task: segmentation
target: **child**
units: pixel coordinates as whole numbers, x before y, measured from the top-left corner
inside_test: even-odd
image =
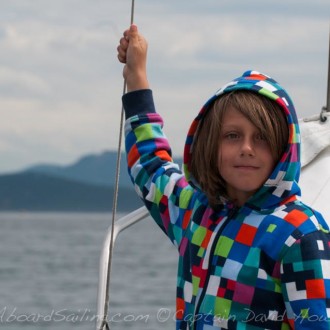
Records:
[[[157,223],[180,251],[177,282],[177,329],[330,329],[330,231],[322,216],[299,200],[300,191],[298,181],[300,172],[299,151],[299,129],[294,108],[289,96],[273,79],[257,72],[250,71],[226,85],[207,101],[191,126],[187,138],[184,153],[184,174],[172,160],[170,147],[162,130],[163,120],[155,111],[152,95],[147,79],[146,66],[147,43],[133,24],[124,34],[117,49],[119,62],[125,63],[123,74],[126,80],[128,92],[122,97],[126,116],[126,146],[129,171],[137,192]]]

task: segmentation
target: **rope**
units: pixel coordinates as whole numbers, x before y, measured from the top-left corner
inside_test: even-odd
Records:
[[[107,330],[110,330],[110,327],[108,323],[108,310],[110,302],[110,297],[109,293],[110,285],[111,271],[113,251],[114,241],[114,228],[117,208],[119,185],[120,167],[121,159],[122,137],[123,133],[124,113],[124,109],[122,105],[120,121],[119,137],[117,153],[116,166],[115,182],[113,200],[112,212],[111,231],[109,251],[108,268],[106,288],[106,299],[104,309],[104,318],[102,322],[101,329],[102,330],[105,326]],[[131,15],[130,24],[132,25],[134,21],[134,16],[135,2],[136,1],[132,0],[131,5]],[[126,92],[126,80],[124,78],[123,92],[123,96]]]
[[[120,124],[119,139],[117,153],[116,167],[115,184],[112,213],[112,228],[114,224],[116,215],[117,205],[118,196],[119,184],[120,168],[121,156],[122,138],[123,132],[124,114],[124,110],[123,105],[121,111]],[[132,0],[131,9],[131,17],[130,24],[133,24],[134,20],[134,0]],[[126,92],[126,80],[124,80],[123,89],[123,96]],[[112,229],[111,241],[111,244],[113,241],[113,231]]]

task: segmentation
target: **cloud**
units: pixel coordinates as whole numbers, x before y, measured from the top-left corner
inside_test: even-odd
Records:
[[[25,71],[14,69],[16,68],[2,67],[0,65],[0,95],[4,95],[7,97],[14,96],[18,97],[19,96],[36,95],[37,97],[41,97],[50,93],[50,87],[45,80],[40,77],[40,76],[29,71]]]
[[[116,47],[124,29],[130,25],[130,1],[111,2],[103,0],[61,0],[53,1],[41,0],[29,1],[11,0],[2,11],[2,24],[0,30],[0,103],[2,118],[0,122],[0,155],[7,160],[0,165],[0,171],[16,169],[38,162],[50,162],[66,163],[71,162],[82,154],[117,148],[123,83],[122,76],[122,65],[116,60]],[[261,6],[260,1],[212,1],[195,2],[184,0],[152,1],[142,0],[135,3],[135,21],[149,41],[149,77],[155,95],[157,108],[165,120],[165,130],[170,139],[176,142],[173,146],[175,154],[181,154],[186,132],[190,122],[206,99],[219,87],[247,69],[257,69],[273,76],[285,86],[295,101],[301,117],[320,111],[324,104],[326,91],[329,21],[328,17],[329,5],[328,0],[276,2]]]

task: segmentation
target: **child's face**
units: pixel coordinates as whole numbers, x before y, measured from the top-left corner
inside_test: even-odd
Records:
[[[256,126],[234,108],[229,108],[224,115],[222,125],[222,131],[220,139],[218,163],[218,167],[220,174],[227,184],[227,193],[231,200],[235,201],[239,206],[243,205],[263,184],[267,180],[275,165],[275,161],[270,149],[269,145],[259,131]]]

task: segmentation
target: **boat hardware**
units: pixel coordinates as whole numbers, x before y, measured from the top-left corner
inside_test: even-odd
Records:
[[[103,243],[103,247],[101,252],[100,261],[99,281],[98,290],[97,307],[96,330],[103,330],[110,329],[108,322],[109,318],[108,313],[110,297],[110,283],[109,264],[111,263],[109,250],[113,250],[114,245],[115,241],[119,234],[121,232],[132,225],[146,218],[150,215],[148,211],[144,206],[136,210],[121,218],[115,222],[114,226],[109,227]]]
[[[328,67],[328,74],[327,89],[327,93],[326,106],[323,107],[321,112],[320,114],[320,118],[321,122],[325,122],[327,120],[327,116],[325,116],[325,112],[330,113],[330,32],[329,35],[329,42]]]

